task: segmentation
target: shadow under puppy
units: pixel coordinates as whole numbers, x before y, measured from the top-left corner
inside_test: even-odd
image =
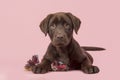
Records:
[[[47,35],[48,34],[51,40],[51,42],[48,47],[46,53],[41,61],[41,63],[37,65],[32,68],[33,73],[46,73],[50,71],[52,71],[51,66],[52,62],[55,62],[53,61],[58,60],[62,62],[67,65],[68,65],[70,71],[71,70],[81,70],[85,73],[91,74],[100,72],[99,71],[99,68],[96,66],[92,65],[93,63],[93,59],[91,55],[86,52],[87,51],[93,51],[100,50],[104,50],[103,48],[95,47],[81,47],[78,43],[73,37],[73,29],[77,35],[77,33],[80,27],[81,22],[80,19],[70,13],[61,12],[57,12],[59,13],[49,14],[40,24],[40,28],[45,35]]]

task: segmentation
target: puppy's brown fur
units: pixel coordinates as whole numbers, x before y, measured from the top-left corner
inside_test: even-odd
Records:
[[[60,60],[66,64],[70,67],[70,70],[81,70],[85,73],[91,74],[93,73],[97,73],[99,72],[99,68],[97,66],[93,66],[92,63],[93,63],[93,59],[91,55],[86,52],[88,50],[104,50],[103,48],[91,47],[80,47],[80,46],[77,41],[73,38],[73,30],[77,33],[80,27],[81,22],[80,19],[70,13],[58,12],[60,13],[49,14],[40,24],[40,28],[45,35],[47,35],[48,34],[51,40],[51,43],[49,45],[45,55],[44,56],[40,64],[34,67],[33,67],[32,71],[35,73],[46,73],[50,71],[51,71],[51,63],[55,60]]]

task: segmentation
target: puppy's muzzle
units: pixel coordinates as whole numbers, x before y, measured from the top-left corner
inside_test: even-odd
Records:
[[[57,40],[64,40],[65,36],[66,35],[60,34],[59,34],[55,36]]]

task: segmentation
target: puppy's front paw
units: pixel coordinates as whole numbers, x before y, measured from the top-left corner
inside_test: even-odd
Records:
[[[83,72],[89,74],[94,74],[99,72],[100,71],[98,67],[96,66],[90,66],[92,67],[87,67],[83,69]]]
[[[36,74],[43,74],[48,72],[49,70],[49,69],[48,65],[43,65],[39,64],[37,65],[32,67],[32,72]]]

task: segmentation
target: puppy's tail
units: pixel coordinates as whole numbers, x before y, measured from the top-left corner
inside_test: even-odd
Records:
[[[98,51],[107,50],[105,48],[97,47],[84,46],[82,46],[80,47],[87,51]]]

